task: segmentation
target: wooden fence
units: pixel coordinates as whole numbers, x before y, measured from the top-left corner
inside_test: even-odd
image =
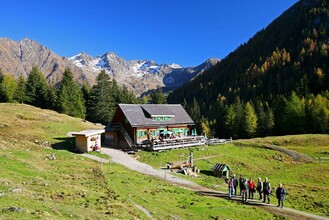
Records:
[[[209,145],[217,145],[221,144],[230,143],[232,142],[232,139],[216,139],[218,138],[207,139],[203,136],[190,136],[188,137],[177,138],[169,139],[164,139],[161,141],[157,140],[153,141],[151,145],[149,147],[153,150],[155,151],[172,149],[179,148]]]

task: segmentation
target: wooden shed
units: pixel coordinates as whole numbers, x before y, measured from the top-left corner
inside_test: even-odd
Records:
[[[227,164],[223,164],[217,163],[212,167],[212,169],[214,172],[215,176],[222,177],[230,178],[229,177],[229,173],[230,169],[228,165]]]
[[[101,134],[105,132],[105,130],[103,129],[101,130],[85,130],[78,132],[73,132],[72,135],[75,136],[76,144],[76,148],[78,151],[83,153],[98,150],[100,150],[101,146]]]

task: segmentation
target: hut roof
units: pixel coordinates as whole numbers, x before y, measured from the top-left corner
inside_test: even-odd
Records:
[[[224,164],[216,163],[212,168],[213,171],[226,171],[230,170],[229,166],[226,164]]]
[[[103,129],[95,130],[97,129],[91,129],[89,130],[85,130],[78,132],[72,132],[71,135],[76,136],[83,136],[88,137],[94,135],[101,134],[105,132],[105,130]]]
[[[149,126],[154,126],[152,125],[161,126],[180,124],[194,125],[193,121],[184,109],[180,104],[119,104],[118,107],[123,113],[129,122],[132,127]],[[167,117],[171,118],[168,120],[154,120],[155,117]]]

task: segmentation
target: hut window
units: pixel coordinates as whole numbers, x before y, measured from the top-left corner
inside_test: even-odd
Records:
[[[140,138],[145,137],[147,135],[147,131],[142,130],[138,130],[137,133],[137,137]]]

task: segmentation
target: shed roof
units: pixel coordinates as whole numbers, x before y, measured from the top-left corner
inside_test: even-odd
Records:
[[[225,171],[230,170],[229,166],[226,164],[224,164],[216,163],[212,168],[213,171]]]
[[[159,126],[174,125],[181,124],[194,125],[193,121],[184,109],[180,104],[119,104],[118,106],[122,111],[132,127],[151,126]],[[171,118],[168,120],[158,121],[151,118],[157,116],[168,116]]]
[[[104,133],[106,131],[103,129],[92,129],[88,130],[84,130],[79,132],[76,132],[70,133],[74,136],[83,136],[88,137],[90,136]]]

